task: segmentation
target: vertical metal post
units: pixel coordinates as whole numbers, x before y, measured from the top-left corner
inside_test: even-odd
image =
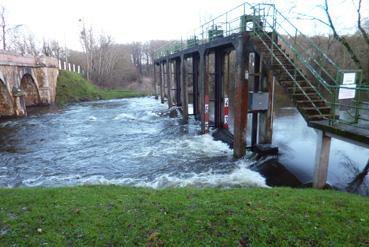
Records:
[[[249,74],[248,70],[249,58],[249,53],[246,49],[244,37],[238,39],[235,43],[236,57],[236,68],[235,83],[234,106],[234,142],[233,146],[234,150],[234,155],[236,158],[240,158],[245,155],[246,151],[246,131],[247,125],[248,103],[248,88]]]
[[[264,143],[269,144],[273,143],[272,142],[273,128],[273,120],[274,104],[275,84],[275,80],[273,76],[273,73],[270,69],[267,74],[267,88],[269,95],[269,103],[268,110],[266,114],[265,134],[264,139]]]
[[[216,50],[215,55],[215,127],[218,128],[222,128],[223,126],[223,95],[223,90],[224,62],[224,50],[220,49]]]
[[[185,124],[188,123],[188,94],[187,90],[186,69],[186,59],[182,53],[181,58],[181,63],[180,72],[181,78],[180,76],[181,92],[181,99],[183,114],[183,121]]]
[[[178,106],[182,106],[181,93],[182,88],[180,87],[182,86],[181,81],[181,62],[182,64],[181,58],[177,58],[175,61],[175,74],[176,92],[176,105]]]
[[[202,133],[206,133],[205,128],[205,89],[207,86],[205,81],[206,73],[206,51],[201,49],[199,52],[199,100],[199,112],[201,123],[201,131]]]
[[[153,65],[154,77],[154,89],[155,99],[158,99],[157,86],[157,79],[156,68],[156,64],[154,61]]]
[[[161,103],[164,104],[164,85],[163,80],[164,74],[164,70],[162,70],[162,66],[165,66],[162,63],[162,62],[159,63],[159,67],[160,83],[160,93]]]
[[[205,53],[204,53],[204,77],[204,132],[205,134],[209,132],[209,83],[210,71],[209,58],[209,54]]]
[[[254,80],[253,91],[254,93],[258,93],[260,89],[260,77],[261,79],[260,72],[261,74],[260,67],[260,56],[256,53],[255,52],[253,58],[254,58],[252,71]],[[258,128],[258,117],[259,113],[257,112],[253,112],[252,115],[252,125],[251,142],[251,146],[253,147],[257,144]]]
[[[171,68],[170,64],[171,62],[168,58],[166,64],[167,72],[167,93],[168,107],[171,108],[172,106],[171,87],[171,75],[170,66]]]
[[[200,57],[198,54],[194,54],[192,58],[192,72],[193,78],[192,76],[193,84],[193,112],[197,121],[201,119],[201,116],[199,116],[199,95],[200,97],[199,90],[199,73]]]

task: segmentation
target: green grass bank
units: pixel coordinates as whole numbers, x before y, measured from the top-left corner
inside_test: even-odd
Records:
[[[103,89],[98,87],[85,79],[79,74],[65,71],[60,71],[58,78],[57,84],[56,95],[56,101],[57,105],[64,105],[70,103],[82,101],[88,101],[102,99],[106,99],[123,98],[145,96],[146,94],[142,92],[134,91],[130,90],[114,89]]]
[[[44,189],[40,188],[0,189],[0,246],[369,246],[369,199],[355,195],[333,191],[327,191],[307,189],[289,189],[285,188],[263,189],[174,189],[156,190],[115,186],[85,186],[81,187]]]

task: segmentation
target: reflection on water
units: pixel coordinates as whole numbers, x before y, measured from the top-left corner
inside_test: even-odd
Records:
[[[295,107],[284,107],[277,110],[274,125],[273,141],[279,148],[281,154],[279,159],[284,164],[305,183],[311,182],[315,160],[315,153],[316,149],[317,135],[314,129],[308,127],[305,121]],[[339,188],[345,188],[358,171],[363,169],[369,158],[369,150],[365,148],[335,139],[332,139],[330,157],[328,180],[329,183]],[[366,183],[369,183],[367,178]]]

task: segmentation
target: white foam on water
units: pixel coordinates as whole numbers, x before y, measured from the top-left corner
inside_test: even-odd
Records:
[[[257,187],[268,188],[263,177],[258,173],[248,169],[249,164],[244,161],[238,163],[237,167],[229,173],[225,174],[217,173],[210,169],[209,171],[196,174],[197,173],[184,173],[177,175],[163,174],[149,181],[143,178],[117,178],[109,179],[102,175],[95,175],[83,178],[73,181],[68,181],[80,185],[112,185],[110,184],[121,185],[159,189],[168,188],[183,188],[187,187],[204,188],[242,188]],[[52,182],[62,182],[64,183],[71,178],[60,178],[58,179],[54,177]]]
[[[136,116],[135,118],[133,115],[125,113],[121,113],[114,117],[114,120],[124,120],[122,119],[127,120],[136,120]]]
[[[94,116],[89,116],[88,119],[90,121],[95,121],[98,119]]]
[[[190,136],[185,136],[181,138],[177,139],[169,140],[162,140],[159,147],[156,151],[163,155],[177,154],[181,152],[190,155],[203,156],[210,157],[225,156],[229,156],[233,154],[231,150],[228,145],[220,141],[215,141],[211,135],[207,134],[206,135]]]
[[[213,188],[223,188],[246,187],[268,187],[265,182],[265,180],[259,173],[252,171],[248,168],[239,166],[230,173],[228,174],[219,174],[215,173],[211,170],[207,172],[196,174],[195,173],[189,174],[182,174],[182,176],[173,176],[166,174],[158,177],[152,181],[148,182],[142,181],[136,181],[135,186],[142,187],[146,187],[158,189],[163,188],[172,188],[193,187],[202,188],[206,187]]]

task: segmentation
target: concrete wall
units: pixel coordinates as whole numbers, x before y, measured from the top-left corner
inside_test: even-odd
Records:
[[[49,105],[55,103],[57,78],[59,73],[58,66],[58,60],[50,57],[40,57],[22,56],[6,53],[0,53],[0,79],[2,84],[2,88],[0,96],[0,118],[2,117],[23,116],[27,114],[26,106],[43,105]]]

